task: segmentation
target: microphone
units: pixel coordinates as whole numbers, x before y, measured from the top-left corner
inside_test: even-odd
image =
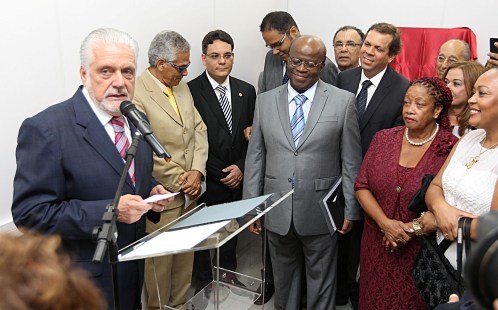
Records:
[[[158,157],[163,158],[167,161],[170,161],[171,156],[161,144],[156,137],[153,132],[151,128],[149,123],[144,116],[136,107],[132,102],[128,101],[123,101],[120,105],[120,109],[121,113],[129,119],[143,136],[154,152]]]

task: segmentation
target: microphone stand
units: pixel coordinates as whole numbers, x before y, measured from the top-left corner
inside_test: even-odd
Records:
[[[102,217],[103,225],[94,227],[93,234],[97,241],[97,244],[92,261],[95,263],[102,263],[107,248],[109,249],[108,253],[110,264],[111,262],[114,300],[114,310],[120,310],[119,299],[119,285],[117,264],[118,262],[118,246],[117,241],[118,235],[116,223],[119,211],[117,208],[119,202],[132,160],[135,156],[138,144],[142,136],[137,129],[133,137],[131,145],[126,152],[125,159],[124,157],[125,163],[115,195],[113,202],[107,205],[106,210]]]

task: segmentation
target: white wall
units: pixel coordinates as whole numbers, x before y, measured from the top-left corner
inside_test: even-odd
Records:
[[[18,128],[24,119],[55,103],[71,97],[80,83],[79,74],[79,46],[83,38],[93,29],[101,27],[113,27],[129,32],[140,44],[139,73],[146,68],[148,46],[155,33],[167,29],[178,31],[192,44],[191,57],[192,64],[187,81],[202,72],[200,43],[205,33],[216,28],[223,29],[230,33],[235,41],[235,64],[233,75],[256,85],[258,74],[262,69],[266,49],[259,33],[259,24],[266,13],[277,10],[287,11],[293,15],[303,34],[317,34],[331,47],[332,35],[338,27],[347,24],[355,25],[365,30],[373,23],[384,21],[407,27],[470,27],[477,34],[479,59],[485,61],[489,36],[497,37],[495,0],[476,0],[471,3],[462,0],[376,1],[359,0],[346,2],[323,0],[258,0],[250,1],[218,0],[162,0],[137,1],[133,0],[84,1],[58,0],[19,0],[2,2],[0,12],[0,40],[2,47],[0,66],[2,73],[0,77],[4,130],[0,160],[2,175],[0,186],[0,226],[11,221],[12,184],[15,171],[15,151]],[[43,158],[32,158],[42,164]],[[333,59],[331,48],[328,56]]]

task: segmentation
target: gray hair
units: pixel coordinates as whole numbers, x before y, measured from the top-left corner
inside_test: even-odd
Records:
[[[93,50],[97,45],[102,44],[114,44],[112,45],[120,44],[128,46],[133,52],[135,57],[135,62],[136,64],[139,50],[138,44],[129,34],[119,30],[110,28],[101,28],[93,31],[84,39],[80,47],[80,56],[81,64],[83,68],[88,69],[90,64],[93,60]]]
[[[190,50],[190,45],[184,37],[175,31],[170,31],[166,30],[157,34],[152,41],[149,48],[148,53],[149,65],[152,67],[156,67],[157,62],[160,58],[168,62],[173,62],[177,60],[177,54],[191,51]]]

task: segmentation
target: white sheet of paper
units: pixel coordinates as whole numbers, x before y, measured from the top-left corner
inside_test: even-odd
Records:
[[[152,203],[161,200],[166,199],[172,197],[180,193],[178,192],[175,193],[161,194],[154,195],[149,197],[143,200],[148,203]]]
[[[230,222],[231,221],[225,221],[203,225],[183,229],[164,232],[154,238],[144,243],[135,245],[134,250],[124,255],[120,254],[118,258],[121,261],[131,260],[139,258],[160,256],[161,254],[180,250],[189,249],[193,247]]]

